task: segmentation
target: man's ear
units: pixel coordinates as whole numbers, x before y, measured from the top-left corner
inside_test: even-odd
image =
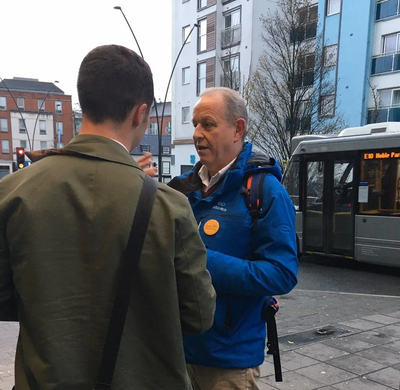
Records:
[[[147,120],[148,111],[147,108],[148,107],[147,104],[142,104],[142,105],[134,107],[133,110],[134,110],[133,121],[132,123],[134,127],[138,127],[143,121],[143,120]]]
[[[234,142],[236,142],[242,139],[244,133],[246,128],[246,123],[245,119],[241,118],[238,118],[236,121],[236,127],[235,131]]]

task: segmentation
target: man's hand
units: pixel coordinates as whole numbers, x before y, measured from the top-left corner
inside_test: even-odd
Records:
[[[138,158],[137,162],[138,164],[144,171],[148,176],[153,177],[155,176],[158,170],[157,167],[152,166],[153,163],[151,158],[152,154],[148,152],[142,156]]]

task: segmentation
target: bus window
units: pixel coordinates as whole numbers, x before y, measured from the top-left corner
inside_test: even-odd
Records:
[[[284,177],[283,182],[284,187],[286,188],[294,205],[297,211],[299,208],[299,167],[300,163],[298,158],[292,158],[290,162],[287,170]]]
[[[393,215],[400,216],[400,158],[387,157],[390,156],[400,156],[400,152],[375,152],[373,153],[362,153],[361,170],[361,181],[368,182],[368,200],[364,203],[360,203],[360,214]]]

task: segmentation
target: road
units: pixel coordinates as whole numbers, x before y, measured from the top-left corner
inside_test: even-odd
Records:
[[[298,278],[299,280],[297,288],[307,290],[341,292],[349,293],[400,296],[400,268],[372,265],[358,262],[346,259],[330,258],[319,256],[303,256],[300,261],[300,265]]]

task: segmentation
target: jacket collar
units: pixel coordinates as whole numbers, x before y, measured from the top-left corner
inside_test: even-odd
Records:
[[[141,169],[129,153],[125,149],[125,148],[113,140],[101,136],[81,134],[75,137],[65,147],[58,149],[50,149],[28,152],[25,154],[34,162],[38,161],[48,156],[59,155],[75,155],[86,156],[86,157],[110,161],[135,167]]]

